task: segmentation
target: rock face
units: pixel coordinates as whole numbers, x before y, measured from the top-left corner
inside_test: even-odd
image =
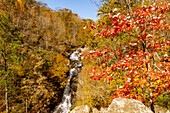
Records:
[[[95,108],[92,109],[92,113],[153,113],[150,109],[145,106],[142,102],[132,99],[122,98],[118,98],[114,99],[108,108],[102,108],[100,111]],[[77,107],[72,111],[69,113],[91,113],[90,110],[90,109],[87,105],[85,106],[79,106]]]
[[[70,112],[71,113],[90,113],[90,108],[86,105],[82,106],[79,106],[75,108],[75,109]]]

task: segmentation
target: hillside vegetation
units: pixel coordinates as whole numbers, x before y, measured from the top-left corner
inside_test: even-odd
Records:
[[[78,15],[66,8],[57,10],[53,10],[47,7],[45,3],[38,2],[34,0],[0,0],[0,112],[5,113],[35,113],[39,112],[44,113],[49,113],[54,111],[55,106],[61,102],[64,88],[67,83],[67,77],[70,69],[68,57],[73,51],[86,45],[87,49],[82,54],[83,62],[82,60],[83,67],[78,77],[75,77],[77,85],[77,91],[73,93],[72,110],[75,106],[86,105],[99,109],[102,107],[106,107],[111,103],[112,99],[120,97],[138,99],[151,108],[154,113],[154,105],[158,105],[168,109],[170,108],[170,80],[170,45],[170,17],[170,3],[164,0],[157,2],[153,0],[101,0],[98,12],[99,19],[95,22],[89,19],[81,19]]]
[[[68,9],[61,9],[56,11],[49,8],[44,3],[38,2],[34,0],[0,0],[0,112],[10,112],[19,113],[30,112],[30,113],[37,112],[49,112],[53,111],[54,107],[61,101],[63,90],[67,82],[67,74],[69,70],[68,63],[69,65],[68,55],[73,51],[71,50],[85,45],[88,41],[92,34],[91,29],[89,25],[93,23],[93,21],[89,19],[82,19],[76,14],[72,13],[72,11]],[[86,29],[83,28],[87,25]]]

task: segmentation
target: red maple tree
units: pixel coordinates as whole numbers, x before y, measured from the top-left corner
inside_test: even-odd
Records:
[[[170,3],[161,3],[161,6],[153,5],[148,7],[144,6],[145,7],[138,8],[130,14],[124,15],[120,13],[116,10],[111,14],[109,14],[110,23],[111,25],[106,28],[103,27],[104,23],[97,26],[93,24],[91,26],[93,29],[100,28],[100,32],[93,37],[98,38],[102,38],[100,37],[109,38],[118,38],[118,36],[125,35],[130,39],[125,43],[121,44],[117,44],[116,49],[109,49],[109,46],[102,50],[96,50],[88,54],[86,53],[83,54],[87,60],[89,57],[90,59],[95,58],[100,58],[100,62],[98,64],[95,68],[89,70],[89,73],[92,79],[97,80],[101,79],[101,78],[105,77],[105,81],[112,81],[116,75],[123,80],[121,86],[118,86],[117,91],[114,92],[112,99],[120,97],[130,98],[137,99],[143,102],[150,102],[151,110],[154,111],[153,104],[156,100],[159,95],[165,95],[170,94],[170,71],[169,49],[170,40],[167,38],[165,38],[166,33],[170,31],[170,25],[166,23],[169,18],[164,14],[170,10]]]

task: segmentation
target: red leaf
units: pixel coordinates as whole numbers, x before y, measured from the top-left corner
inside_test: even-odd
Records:
[[[103,22],[102,24],[98,25],[98,27],[102,27],[103,26]]]
[[[94,24],[90,24],[90,26],[92,29],[96,29],[96,26]]]
[[[113,15],[109,14],[109,19],[113,17],[111,16]]]
[[[154,97],[153,102],[156,102],[156,99]]]
[[[165,42],[168,44],[170,44],[170,41]]]
[[[110,56],[106,56],[107,59],[110,59],[112,57]]]

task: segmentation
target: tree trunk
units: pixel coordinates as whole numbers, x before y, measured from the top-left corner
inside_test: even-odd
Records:
[[[130,0],[126,0],[127,3],[129,8],[129,12],[132,13],[132,10],[130,4]]]
[[[6,77],[7,71],[7,66],[6,53],[6,49],[5,44],[4,45],[3,43],[4,49],[1,54],[3,58],[4,62],[5,75],[4,73],[5,77],[6,75],[5,80],[6,80],[5,83],[5,101],[6,109],[6,113],[9,113],[8,100],[8,93],[7,80],[7,75]]]
[[[154,104],[153,99],[149,99],[150,107],[152,112],[155,113],[154,106]],[[146,43],[147,44],[146,40],[142,40],[143,50],[144,53],[149,51],[147,49],[146,47]],[[151,75],[149,73],[148,77],[149,83],[149,87],[151,88],[152,83],[151,79]],[[147,72],[148,71],[150,71],[150,63],[146,63]],[[148,55],[145,55],[146,60],[149,60]],[[149,90],[149,97],[153,96],[152,95],[152,94]]]
[[[5,99],[6,109],[6,113],[9,113],[8,100],[8,93],[7,82],[5,85]]]
[[[28,108],[27,99],[26,97],[26,113],[28,113],[27,108]]]

